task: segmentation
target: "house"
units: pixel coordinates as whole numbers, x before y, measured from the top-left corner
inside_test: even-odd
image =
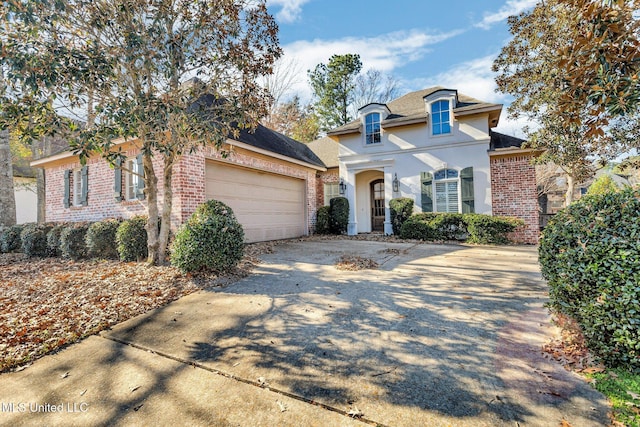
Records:
[[[522,148],[523,140],[491,131],[499,122],[502,105],[483,102],[444,87],[433,87],[405,95],[386,104],[372,103],[359,108],[359,118],[328,132],[328,136],[338,143],[339,182],[345,197],[349,200],[350,212],[348,235],[377,231],[392,234],[389,206],[390,199],[401,197],[413,198],[418,212],[443,212],[478,213],[520,217],[527,225],[514,237],[522,243],[538,243],[538,208],[535,169],[531,162],[534,152]]]
[[[316,207],[328,206],[331,199],[340,196],[339,183],[338,145],[334,140],[329,137],[325,137],[311,142],[307,144],[308,148],[316,154],[325,165],[326,171],[317,174]]]
[[[173,195],[172,229],[178,227],[193,213],[198,205],[209,199],[216,199],[230,205],[244,229],[246,242],[253,242],[296,237],[309,234],[314,222],[317,203],[317,175],[328,171],[322,161],[304,144],[259,125],[254,134],[243,130],[236,139],[228,139],[221,149],[229,154],[225,156],[213,147],[203,148],[194,153],[183,155],[174,166],[172,187]],[[138,140],[116,141],[116,149],[120,149],[128,156],[124,165],[112,167],[100,156],[90,157],[84,167],[72,152],[67,151],[33,161],[32,165],[45,169],[46,185],[46,221],[95,221],[112,217],[126,218],[145,213],[144,180],[139,174],[142,170]],[[159,179],[158,188],[162,188],[162,159],[158,155],[154,159],[154,168]],[[164,197],[160,189],[159,200]]]

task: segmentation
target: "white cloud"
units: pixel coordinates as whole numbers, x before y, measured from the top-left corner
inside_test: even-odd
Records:
[[[299,18],[302,11],[302,6],[310,0],[268,0],[268,6],[280,6],[281,8],[279,12],[276,15],[277,20],[287,23],[295,22]]]
[[[491,68],[496,55],[490,55],[459,64],[444,72],[424,79],[418,79],[408,82],[411,90],[418,90],[434,86],[441,86],[452,89],[485,102],[500,103],[504,105],[499,124],[495,131],[523,138],[525,137],[522,128],[529,123],[525,117],[516,120],[507,118],[506,109],[511,100],[509,96],[496,92],[495,75]]]
[[[335,40],[326,40],[318,39],[310,41],[306,40],[297,41],[283,46],[284,57],[293,59],[298,64],[305,74],[299,83],[292,91],[298,93],[303,99],[311,97],[310,89],[307,84],[306,70],[314,69],[317,64],[326,63],[332,55],[352,53],[359,54],[365,71],[372,68],[389,74],[395,69],[401,67],[407,63],[420,60],[430,51],[429,46],[442,42],[461,33],[461,30],[444,33],[429,34],[425,32],[416,30],[387,33],[376,37],[364,38],[349,37]]]
[[[508,18],[509,16],[516,15],[530,8],[535,6],[538,0],[507,0],[507,2],[496,12],[491,13],[487,12],[484,15],[483,19],[474,26],[485,29],[489,29],[494,25]]]

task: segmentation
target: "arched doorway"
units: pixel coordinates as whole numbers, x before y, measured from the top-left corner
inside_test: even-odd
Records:
[[[380,232],[384,232],[385,210],[384,179],[378,179],[370,183],[371,203],[371,219],[372,231]]]

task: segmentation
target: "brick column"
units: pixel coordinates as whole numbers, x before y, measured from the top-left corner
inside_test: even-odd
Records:
[[[520,243],[537,244],[539,235],[539,216],[535,167],[532,163],[533,153],[520,151],[508,153],[490,152],[490,161],[492,204],[492,215],[497,216],[509,216],[524,219],[525,225],[510,236],[513,241]]]

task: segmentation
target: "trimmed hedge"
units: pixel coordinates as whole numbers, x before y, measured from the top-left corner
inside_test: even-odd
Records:
[[[61,242],[60,240],[62,231],[70,224],[65,223],[61,223],[53,226],[46,236],[47,242],[47,256],[54,257],[58,257],[62,255],[61,248]]]
[[[514,231],[518,227],[525,223],[520,219],[504,217],[497,217],[481,214],[433,213],[419,213],[411,216],[402,226],[399,234],[401,238],[424,240],[465,240],[470,243],[493,244],[504,244],[509,242],[507,234]]]
[[[148,257],[147,238],[147,233],[145,228],[147,221],[147,216],[135,216],[130,219],[124,221],[118,226],[115,237],[118,254],[121,261],[129,262],[136,261],[142,261]]]
[[[524,221],[520,219],[507,217],[500,217],[478,214],[464,214],[463,218],[469,237],[466,242],[481,244],[505,244],[510,243],[507,234],[513,232],[520,226],[524,225]]]
[[[234,268],[241,259],[244,252],[244,233],[232,210],[224,203],[214,200],[210,200],[199,206],[194,213],[180,228],[176,234],[171,253],[171,264],[184,272],[193,272],[205,270],[220,272],[225,272]]]
[[[85,236],[85,241],[89,257],[105,259],[119,259],[116,242],[116,233],[120,225],[120,221],[116,219],[107,219],[102,221],[96,222],[90,225]]]
[[[24,227],[20,235],[22,246],[22,252],[29,257],[47,257],[49,254],[47,242],[47,235],[53,227],[51,224],[30,224]]]
[[[21,233],[25,225],[23,224],[19,224],[6,228],[0,235],[0,251],[3,253],[20,252],[22,246],[21,237]]]
[[[330,206],[323,206],[318,208],[316,218],[316,223],[315,234],[330,234],[331,230],[330,223]]]
[[[343,197],[337,197],[330,200],[330,228],[333,233],[338,234],[346,234],[349,218],[349,203],[347,198]]]
[[[555,310],[573,317],[581,327],[590,350],[609,366],[640,372],[640,262],[640,190],[627,189],[619,192],[584,197],[560,212],[551,220],[543,232],[539,249],[539,256],[543,277],[548,281],[550,289],[550,306]]]
[[[404,222],[413,214],[414,202],[413,198],[397,198],[390,200],[389,204],[390,210],[390,214],[393,232],[394,234],[398,235]]]
[[[60,236],[60,248],[62,256],[66,258],[70,258],[76,260],[87,258],[88,252],[85,241],[85,237],[91,223],[73,223],[65,227]]]

